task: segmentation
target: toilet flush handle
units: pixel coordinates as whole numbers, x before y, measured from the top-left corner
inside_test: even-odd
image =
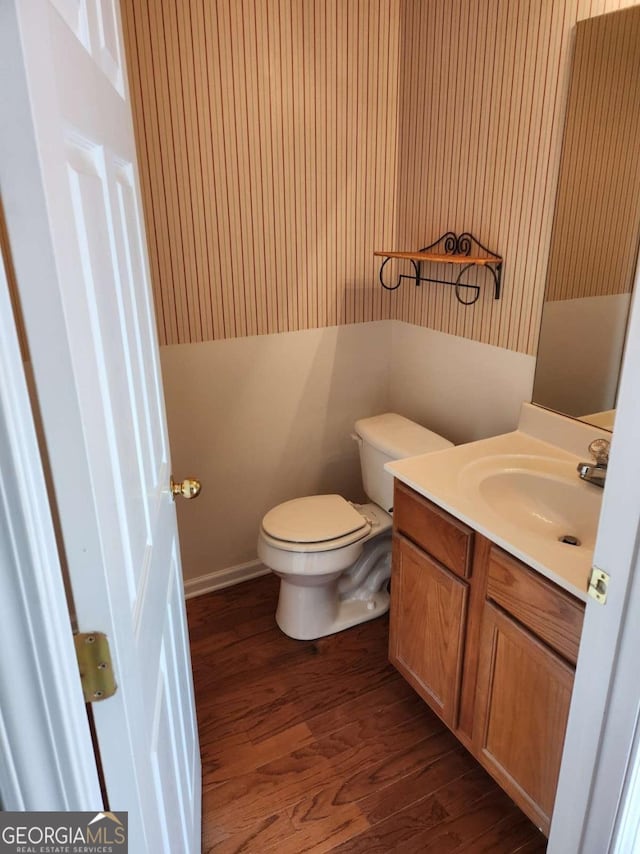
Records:
[[[170,487],[172,498],[175,498],[176,495],[181,495],[183,498],[190,499],[197,497],[200,493],[201,489],[201,483],[199,480],[191,478],[186,479],[180,482],[175,482],[171,476],[170,483]]]

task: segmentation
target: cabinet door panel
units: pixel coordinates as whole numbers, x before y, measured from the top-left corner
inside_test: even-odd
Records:
[[[391,591],[390,658],[392,662],[436,713],[454,730],[457,724],[464,635],[467,605],[468,585],[459,579],[404,538],[395,535]]]
[[[544,832],[548,833],[555,795],[575,671],[552,651],[517,623],[491,604],[487,604],[484,613],[480,661],[476,698],[476,715],[474,727],[474,746],[476,755],[505,790]]]

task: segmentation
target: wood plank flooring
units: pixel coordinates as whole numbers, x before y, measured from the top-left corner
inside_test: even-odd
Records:
[[[203,768],[203,852],[236,852],[294,854],[334,851],[340,854],[483,854],[537,854],[546,850],[545,838],[470,756],[387,662],[388,621],[384,617],[318,641],[294,641],[281,634],[274,621],[278,584],[276,577],[267,576],[187,602]]]

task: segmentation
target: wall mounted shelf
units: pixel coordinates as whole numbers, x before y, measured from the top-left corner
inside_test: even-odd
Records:
[[[417,251],[375,251],[374,255],[386,258],[381,266],[379,276],[381,285],[388,290],[396,290],[404,279],[413,280],[417,287],[423,282],[431,282],[454,286],[457,300],[465,305],[472,305],[478,300],[481,288],[478,284],[461,282],[463,274],[472,267],[483,267],[491,273],[494,285],[494,299],[500,299],[502,269],[503,259],[483,245],[471,234],[467,232],[457,235],[453,232],[446,232],[433,243]],[[422,263],[449,264],[462,266],[455,281],[430,277],[422,275]],[[386,264],[393,259],[408,260],[413,265],[414,275],[400,274],[395,285],[386,285],[383,275]],[[473,295],[471,299],[464,299],[461,294],[465,291],[471,291]]]

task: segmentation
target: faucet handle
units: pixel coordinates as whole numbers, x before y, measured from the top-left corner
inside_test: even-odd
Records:
[[[609,440],[600,438],[592,441],[588,447],[589,452],[596,462],[597,465],[602,465],[606,466],[608,463],[610,444]]]

